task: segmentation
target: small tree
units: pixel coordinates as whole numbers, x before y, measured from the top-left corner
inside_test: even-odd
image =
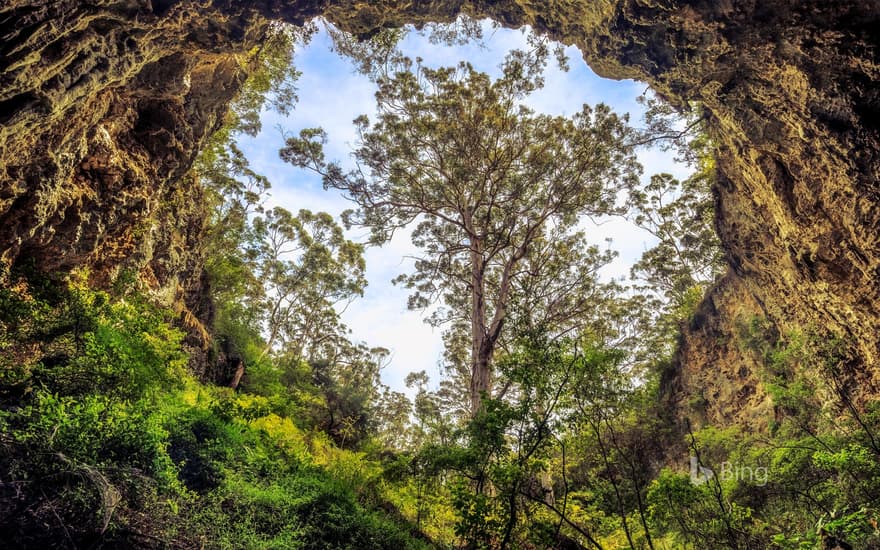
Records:
[[[643,193],[633,194],[636,213],[634,222],[660,240],[656,247],[644,253],[642,257],[633,267],[633,276],[645,280],[651,288],[663,293],[664,297],[673,305],[680,306],[687,302],[689,292],[695,287],[705,289],[722,271],[725,265],[722,252],[713,226],[714,218],[713,200],[709,191],[710,175],[699,172],[681,183],[669,174],[654,175]]]
[[[640,292],[629,308],[638,318],[640,340],[634,347],[636,362],[653,363],[668,361],[675,349],[681,322],[692,315],[709,287],[724,271],[727,265],[714,227],[715,209],[712,190],[716,177],[712,144],[703,128],[703,119],[696,109],[680,114],[657,98],[645,100],[647,129],[643,134],[641,143],[657,143],[664,151],[675,151],[677,160],[685,162],[695,169],[689,177],[681,181],[668,174],[655,174],[646,186],[630,193],[632,221],[658,239],[657,245],[645,252],[631,270],[632,278],[643,283],[637,287]],[[683,122],[687,123],[683,129],[677,129]]]
[[[617,192],[635,182],[640,171],[632,151],[626,118],[615,115],[607,106],[585,107],[572,118],[538,114],[521,104],[528,95],[542,86],[542,73],[548,58],[548,49],[541,44],[531,52],[513,51],[502,66],[503,75],[496,81],[465,63],[449,68],[431,69],[421,66],[381,80],[377,95],[378,121],[371,126],[365,116],[356,120],[361,138],[355,154],[361,168],[347,174],[336,164],[325,162],[321,149],[324,132],[305,129],[298,139],[290,138],[281,153],[282,159],[323,174],[325,187],[341,189],[360,207],[346,216],[347,223],[371,228],[373,243],[387,242],[395,230],[416,223],[412,241],[426,253],[415,262],[415,271],[397,280],[415,291],[408,302],[411,308],[422,308],[442,298],[446,304],[432,319],[438,323],[467,319],[470,335],[471,412],[478,411],[482,396],[492,396],[491,361],[516,300],[521,301],[521,310],[546,313],[548,317],[564,319],[583,309],[582,301],[570,298],[595,285],[594,271],[608,258],[595,251],[584,257],[583,250],[591,250],[576,228],[584,216],[600,216],[618,212]],[[575,275],[569,288],[538,285],[534,278],[567,273]],[[530,287],[551,292],[520,292]]]
[[[365,285],[363,247],[344,238],[342,230],[329,214],[302,210],[296,215],[280,207],[265,211],[253,221],[254,243],[251,251],[255,273],[266,289],[260,309],[264,316],[266,340],[264,355],[282,343],[285,352],[306,358],[324,354],[321,345],[336,338],[342,331],[335,305],[361,295]]]

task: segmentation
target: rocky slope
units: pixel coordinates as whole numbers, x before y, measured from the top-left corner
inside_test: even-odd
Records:
[[[247,71],[246,53],[259,42],[268,19],[300,23],[321,13],[346,29],[365,34],[383,25],[451,19],[458,11],[493,18],[509,26],[530,24],[582,49],[589,64],[604,77],[642,79],[672,102],[701,101],[718,147],[717,224],[732,270],[707,298],[684,338],[678,369],[668,381],[670,397],[682,407],[696,394],[705,399],[700,413],[705,420],[724,424],[735,422],[760,429],[774,412],[762,389],[756,361],[735,344],[735,317],[766,316],[781,333],[799,327],[842,337],[852,348],[841,358],[863,397],[877,394],[880,319],[878,150],[880,146],[880,67],[878,59],[879,0],[551,0],[378,2],[266,0],[10,0],[0,7],[0,248],[5,263],[32,261],[45,271],[88,266],[96,283],[106,282],[122,266],[136,267],[161,295],[187,311],[197,309],[199,294],[197,182],[184,176],[207,135],[216,128]]]

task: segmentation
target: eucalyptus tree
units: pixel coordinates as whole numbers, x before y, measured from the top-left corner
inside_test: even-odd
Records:
[[[434,70],[417,63],[379,81],[376,122],[372,124],[364,115],[355,120],[360,138],[354,154],[359,168],[347,173],[337,164],[326,162],[321,148],[326,136],[321,130],[304,130],[298,138],[289,138],[281,153],[283,160],[322,173],[325,187],[342,190],[358,207],[345,215],[346,224],[370,228],[372,243],[383,244],[399,229],[413,226],[412,241],[424,253],[415,261],[414,271],[396,280],[413,291],[408,306],[419,309],[442,301],[431,321],[456,327],[467,326],[470,370],[469,396],[472,414],[480,409],[482,397],[492,397],[492,360],[509,322],[564,325],[589,309],[587,299],[599,285],[594,272],[610,258],[589,244],[578,228],[585,216],[595,217],[622,212],[617,199],[623,189],[635,185],[640,171],[631,147],[632,133],[626,118],[616,115],[606,105],[587,106],[570,118],[537,113],[525,105],[525,100],[543,85],[543,73],[550,53],[545,43],[537,43],[531,51],[513,50],[504,61],[500,78],[494,79],[466,63]]]
[[[288,353],[304,358],[327,354],[321,349],[324,342],[330,344],[341,333],[339,315],[334,307],[362,294],[365,284],[363,246],[346,239],[341,228],[328,213],[302,210],[296,215],[280,207],[265,211],[253,220],[254,240],[250,252],[257,278],[263,283],[264,291],[259,309],[263,314],[265,341],[264,356],[278,346]]]
[[[660,294],[674,306],[684,305],[696,287],[700,298],[704,290],[723,270],[726,264],[714,226],[714,199],[710,190],[714,177],[714,170],[711,165],[703,166],[688,178],[680,181],[669,174],[659,174],[652,176],[650,183],[641,190],[631,194],[635,223],[658,239],[657,245],[644,253],[632,269],[633,277],[643,280],[649,288]]]
[[[277,23],[269,26],[260,47],[253,50],[242,60],[249,68],[249,76],[238,96],[233,100],[220,129],[212,135],[194,165],[193,173],[204,191],[203,201],[207,217],[202,249],[212,301],[216,310],[213,333],[221,339],[228,340],[239,354],[251,346],[258,350],[262,348],[261,322],[265,313],[261,308],[266,302],[267,290],[260,275],[255,250],[261,237],[255,232],[254,218],[263,212],[271,190],[271,182],[254,169],[237,142],[243,136],[256,136],[261,129],[261,113],[267,109],[286,115],[290,113],[297,101],[297,83],[301,74],[294,63],[295,52],[307,44],[317,29],[313,24],[301,27]]]
[[[708,289],[723,273],[727,265],[715,228],[715,212],[714,197],[711,190],[715,180],[714,162],[705,138],[703,133],[688,142],[690,160],[697,168],[687,179],[679,180],[669,174],[657,174],[642,188],[631,193],[630,198],[632,221],[657,239],[657,245],[643,253],[640,259],[632,266],[631,277],[638,282],[639,296],[630,309],[639,317],[639,341],[633,348],[636,362],[648,364],[667,361],[674,352],[681,323],[693,314]]]

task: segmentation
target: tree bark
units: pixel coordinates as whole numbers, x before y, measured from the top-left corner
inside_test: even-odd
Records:
[[[472,416],[476,416],[482,408],[482,395],[489,395],[491,388],[490,358],[492,353],[492,348],[489,344],[485,325],[486,309],[484,290],[485,272],[480,242],[476,240],[471,244],[471,258],[472,278],[471,282],[472,306],[471,317],[472,347],[471,358],[472,366],[470,392]]]

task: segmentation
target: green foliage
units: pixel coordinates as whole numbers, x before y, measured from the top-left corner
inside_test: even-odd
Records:
[[[470,410],[476,413],[483,393],[492,396],[492,355],[506,340],[505,325],[521,325],[521,330],[554,330],[560,333],[579,330],[596,309],[596,295],[608,292],[598,281],[596,271],[614,256],[588,244],[587,236],[576,228],[584,217],[622,213],[617,192],[636,185],[640,169],[630,144],[633,132],[624,116],[615,115],[606,105],[586,106],[571,118],[539,114],[524,106],[522,101],[543,85],[543,74],[550,52],[545,41],[535,40],[532,49],[510,51],[496,80],[465,63],[437,69],[406,63],[402,69],[380,78],[377,99],[378,119],[372,126],[365,116],[358,117],[359,144],[354,152],[360,167],[346,174],[338,164],[325,162],[322,146],[327,136],[318,129],[304,129],[297,138],[289,138],[280,153],[283,161],[321,173],[325,187],[342,190],[359,207],[344,214],[345,224],[369,228],[373,245],[387,242],[395,231],[413,223],[412,242],[425,253],[415,261],[415,271],[394,280],[413,291],[408,306],[419,310],[440,302],[430,321],[448,326],[446,337],[448,356],[461,357],[470,352],[469,366],[451,365],[460,371],[470,370]]]
[[[345,239],[342,230],[329,214],[300,210],[296,216],[279,206],[270,210],[260,211],[252,224],[254,239],[248,251],[254,276],[261,281],[263,289],[259,301],[253,305],[260,313],[267,337],[263,355],[279,347],[286,353],[305,358],[327,358],[338,344],[336,336],[343,332],[335,306],[363,293],[365,264],[363,256],[364,246]]]
[[[483,408],[460,430],[454,430],[445,442],[423,445],[410,464],[413,479],[431,495],[444,497],[455,513],[453,532],[461,544],[474,548],[554,547],[566,544],[595,544],[598,537],[597,524],[580,513],[577,493],[569,483],[577,454],[575,429],[580,413],[572,396],[593,386],[596,380],[614,376],[622,355],[590,341],[550,340],[546,336],[532,335],[518,340],[516,347],[498,361],[499,370],[509,382],[504,397],[485,400]],[[417,494],[417,515],[430,516],[429,510],[444,510],[434,499],[421,492]],[[426,418],[432,417],[430,396],[424,395],[416,404],[428,408]],[[597,396],[610,386],[594,389]]]
[[[333,42],[332,49],[345,59],[354,65],[357,71],[373,80],[378,81],[410,66],[411,62],[400,49],[400,44],[408,35],[417,34],[426,35],[432,44],[461,45],[474,42],[481,43],[483,36],[482,22],[461,13],[456,20],[449,24],[439,24],[429,23],[417,29],[411,26],[396,28],[384,28],[373,31],[368,37],[356,36],[340,30],[325,22],[324,27]]]
[[[181,429],[185,436],[199,437],[199,443],[188,448],[199,458],[199,466],[191,471],[203,477],[205,469],[216,473],[194,514],[194,521],[216,548],[422,548],[422,544],[411,539],[406,530],[378,514],[365,511],[351,493],[352,484],[333,469],[326,471],[309,463],[309,455],[290,455],[286,451],[282,434],[292,435],[283,428],[264,431],[247,429],[234,418],[226,421],[205,413]]]
[[[255,136],[260,130],[260,111],[268,103],[270,108],[282,114],[289,114],[297,100],[296,91],[296,82],[301,75],[293,62],[296,47],[307,43],[316,31],[314,24],[300,27],[282,23],[272,23],[260,45],[255,49],[249,61],[251,65],[247,82],[233,104],[229,114],[230,120],[227,125],[233,132],[242,132]]]
[[[677,338],[682,322],[691,322],[706,291],[724,271],[726,263],[714,226],[714,197],[711,189],[715,179],[714,159],[705,135],[698,131],[700,120],[693,120],[684,133],[673,131],[664,117],[672,114],[654,99],[651,106],[665,113],[658,122],[656,112],[647,113],[649,141],[660,139],[669,146],[683,148],[689,161],[697,167],[691,176],[681,181],[668,174],[653,175],[646,186],[631,191],[629,200],[631,221],[658,239],[658,244],[644,253],[631,269],[632,278],[642,282],[637,287],[639,295],[628,304],[636,321],[640,338],[634,344],[636,360],[642,364],[662,366],[673,355],[678,342]]]
[[[717,478],[710,479],[705,483],[697,485],[686,475],[676,474],[665,469],[652,484],[647,497],[652,523],[661,531],[666,530],[674,532],[677,539],[696,548],[754,548],[762,546],[761,526],[753,517],[753,510],[734,501],[727,500]]]
[[[33,513],[18,518],[14,528],[5,517],[3,529],[11,539],[34,545],[63,531],[68,538],[99,535],[113,537],[118,509],[156,497],[158,490],[178,494],[180,489],[175,470],[165,450],[166,439],[165,418],[160,408],[161,393],[179,388],[187,358],[179,346],[183,335],[168,324],[169,314],[151,306],[132,293],[121,299],[88,290],[79,278],[69,282],[22,278],[5,293],[11,304],[28,304],[31,311],[39,312],[41,323],[19,333],[14,344],[3,350],[12,360],[9,369],[16,373],[3,381],[3,395],[16,395],[17,406],[0,411],[0,421],[4,428],[1,478],[21,480],[17,499],[30,505]],[[4,321],[20,316],[22,309],[14,307],[0,311]],[[49,520],[52,530],[40,533],[44,522]],[[21,355],[21,349],[30,349],[30,356]]]
[[[89,393],[97,385],[115,393],[114,397],[131,399],[146,393],[153,387],[176,385],[185,371],[187,356],[181,351],[182,333],[170,325],[172,315],[153,306],[140,297],[132,294],[120,300],[111,300],[109,294],[90,291],[80,277],[69,283],[57,281],[58,287],[48,292],[21,279],[18,287],[4,290],[5,303],[2,312],[4,326],[15,329],[5,331],[7,343],[3,350],[6,377],[18,379],[19,390],[27,393],[38,388],[50,392],[72,395]],[[22,355],[23,345],[30,347],[30,353]]]
[[[72,546],[95,544],[120,547],[139,547],[149,540],[165,546],[225,548],[424,548],[425,544],[411,537],[407,528],[377,512],[365,509],[351,487],[376,496],[375,479],[363,477],[359,485],[342,471],[366,472],[366,457],[335,450],[330,444],[310,449],[305,437],[291,422],[272,423],[271,401],[265,397],[240,395],[201,385],[186,374],[180,333],[169,325],[170,314],[151,305],[132,289],[117,297],[87,289],[78,277],[69,282],[22,279],[4,290],[1,314],[6,340],[2,352],[10,371],[1,388],[7,402],[14,396],[16,405],[0,409],[0,477],[5,505],[0,510],[0,536],[8,543],[24,547],[49,547],[63,541]]]
[[[660,473],[651,485],[648,495],[651,528],[656,536],[695,548],[828,548],[835,547],[872,548],[880,546],[876,502],[880,489],[880,451],[875,433],[880,426],[871,403],[856,405],[851,380],[851,354],[846,341],[813,327],[784,332],[763,317],[739,318],[736,342],[761,366],[759,373],[776,410],[767,436],[757,437],[734,428],[720,430],[708,427],[692,434],[691,453],[716,474],[700,484],[694,484],[689,477],[669,470]]]
[[[633,275],[645,280],[651,288],[663,293],[676,307],[688,301],[688,293],[695,285],[709,285],[722,270],[724,263],[719,242],[714,230],[714,217],[713,198],[709,189],[714,176],[712,169],[707,167],[705,172],[698,172],[692,177],[680,182],[668,174],[653,175],[647,187],[631,194],[631,200],[636,212],[634,222],[660,239],[658,245],[646,252],[632,268]]]

